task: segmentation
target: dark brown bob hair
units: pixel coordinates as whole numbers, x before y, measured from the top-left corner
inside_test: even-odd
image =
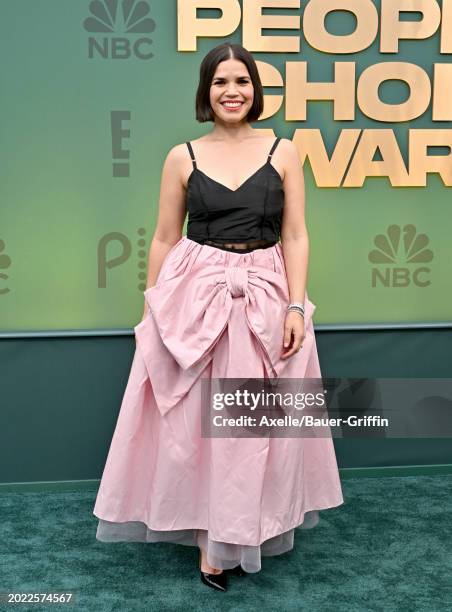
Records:
[[[223,43],[210,50],[201,62],[200,69],[200,79],[196,95],[196,119],[200,122],[214,121],[214,113],[210,104],[210,89],[213,77],[217,67],[220,62],[230,59],[236,59],[243,62],[247,67],[254,89],[254,97],[253,104],[247,116],[247,121],[252,122],[257,121],[263,110],[263,88],[255,61],[253,57],[249,51],[239,44]]]

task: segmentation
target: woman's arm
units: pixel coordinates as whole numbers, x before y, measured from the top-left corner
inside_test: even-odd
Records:
[[[186,144],[178,144],[170,150],[163,165],[161,181],[157,223],[148,253],[148,257],[146,289],[155,285],[162,264],[169,250],[180,240],[186,215],[184,176],[184,167],[190,164],[190,159],[186,154]],[[147,304],[145,300],[142,321],[147,313]]]
[[[283,139],[286,153],[284,159],[286,163],[284,167],[285,172],[283,182],[285,195],[283,219],[281,233],[281,242],[283,249],[290,294],[290,301],[304,302],[307,276],[309,253],[309,240],[305,220],[305,188],[303,171],[296,146],[292,141]]]
[[[305,188],[303,171],[296,146],[292,141],[283,138],[280,144],[284,144],[285,155],[284,178],[283,182],[285,195],[283,220],[281,231],[281,239],[289,289],[290,302],[304,302],[308,271],[309,249],[309,239],[305,222]],[[294,353],[300,348],[305,335],[304,320],[298,312],[288,312],[286,317],[284,337],[284,347],[288,346],[293,336],[293,344],[283,356],[288,357]]]

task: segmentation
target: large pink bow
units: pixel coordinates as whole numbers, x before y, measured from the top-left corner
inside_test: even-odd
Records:
[[[249,328],[256,338],[262,350],[262,357],[272,377],[280,377],[288,361],[280,358],[283,347],[284,321],[289,300],[287,281],[281,274],[260,266],[242,267],[227,267],[216,265],[208,265],[180,276],[164,279],[144,292],[151,314],[135,327],[135,334],[148,372],[159,409],[163,415],[184,396],[212,358],[212,349],[219,340],[228,323],[235,297],[244,297],[246,321]],[[305,328],[306,336],[303,351],[309,335],[313,344],[313,332],[311,319],[315,305],[306,298]],[[304,354],[306,364],[308,355]]]

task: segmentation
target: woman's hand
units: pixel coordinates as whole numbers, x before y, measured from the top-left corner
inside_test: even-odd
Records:
[[[302,343],[305,337],[305,326],[304,317],[296,311],[288,311],[286,315],[284,326],[284,337],[283,341],[284,345],[284,350],[280,357],[284,359],[289,357],[300,350],[302,347]]]

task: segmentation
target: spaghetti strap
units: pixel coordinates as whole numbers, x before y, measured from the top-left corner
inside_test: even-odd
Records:
[[[188,140],[186,143],[187,146],[192,160],[193,166],[195,169],[197,168],[196,161],[192,147],[191,143]]]
[[[270,162],[272,155],[278,144],[281,138],[279,137],[277,137],[270,151],[268,156],[268,160],[266,161]]]

